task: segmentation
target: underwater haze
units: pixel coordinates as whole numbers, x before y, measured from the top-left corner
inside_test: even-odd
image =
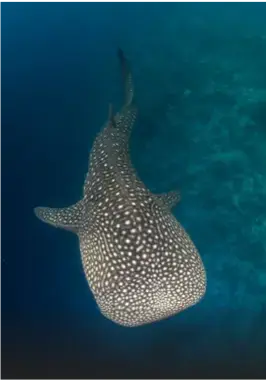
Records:
[[[2,237],[1,276],[2,378],[265,378],[266,272],[265,268],[266,130],[266,3],[3,3],[1,7],[2,151]],[[155,193],[180,189],[182,201],[174,208],[174,214],[188,232],[199,251],[207,271],[207,293],[200,303],[166,320],[135,328],[122,327],[105,318],[96,305],[83,272],[77,236],[65,231],[52,228],[40,222],[34,215],[33,208],[38,205],[62,207],[75,203],[82,195],[82,187],[88,167],[88,156],[95,137],[108,117],[108,106],[111,101],[117,112],[122,103],[121,81],[116,52],[118,47],[122,48],[131,62],[138,113],[130,144],[133,163],[145,184]]]

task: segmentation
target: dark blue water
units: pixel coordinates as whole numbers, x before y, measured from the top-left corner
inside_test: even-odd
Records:
[[[4,3],[2,7],[2,302],[2,377],[7,378],[35,377],[40,378],[121,378],[153,377],[158,378],[265,378],[265,165],[265,3],[182,4],[60,3]],[[199,250],[207,269],[208,281],[207,295],[201,303],[168,320],[138,328],[128,329],[115,325],[100,314],[89,290],[82,269],[77,238],[72,234],[54,229],[38,221],[33,214],[33,207],[38,205],[65,206],[79,200],[88,164],[88,153],[96,134],[107,117],[110,100],[118,108],[121,103],[121,84],[116,53],[117,46],[122,46],[132,63],[139,117],[133,133],[131,147],[133,161],[142,179],[155,193],[180,188],[182,196],[181,204],[175,208],[175,214],[188,231]]]

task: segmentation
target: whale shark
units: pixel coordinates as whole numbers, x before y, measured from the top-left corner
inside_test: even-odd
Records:
[[[118,49],[118,58],[120,63],[124,92],[124,101],[121,110],[114,115],[112,103],[107,114],[107,120],[95,139],[90,153],[88,169],[84,183],[82,200],[66,208],[35,207],[34,212],[39,219],[55,227],[74,232],[78,237],[83,269],[90,289],[101,313],[107,318],[117,324],[127,327],[141,326],[168,318],[196,304],[204,297],[206,290],[206,272],[201,257],[190,237],[171,211],[180,200],[180,193],[176,191],[156,195],[150,191],[139,177],[130,159],[129,142],[131,131],[137,116],[137,109],[131,67],[130,63],[121,49]]]

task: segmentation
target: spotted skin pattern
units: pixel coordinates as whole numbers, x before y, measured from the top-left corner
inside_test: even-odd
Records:
[[[125,94],[124,108],[114,116],[110,113],[107,123],[96,138],[90,156],[90,163],[84,186],[83,199],[69,208],[57,209],[36,206],[35,213],[41,220],[54,226],[72,231],[78,235],[84,271],[91,290],[98,306],[104,316],[118,324],[130,327],[151,323],[171,316],[199,302],[206,292],[206,273],[201,259],[191,239],[170,211],[181,198],[178,192],[156,195],[150,192],[137,175],[129,157],[129,139],[131,130],[137,115],[137,110],[133,103],[133,92],[132,77],[129,64],[120,49],[119,54],[124,82]]]

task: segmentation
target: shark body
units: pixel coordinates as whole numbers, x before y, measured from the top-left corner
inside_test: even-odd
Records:
[[[171,209],[179,200],[179,193],[174,191],[164,194],[155,195],[148,190],[136,173],[129,157],[129,137],[137,112],[133,99],[134,92],[131,72],[128,61],[120,49],[118,53],[123,76],[125,95],[124,106],[118,114],[113,115],[111,106],[108,119],[102,130],[96,138],[91,151],[89,169],[85,180],[82,199],[71,207],[63,208],[35,207],[35,213],[38,218],[51,225],[71,231],[78,235],[83,266],[88,283],[97,304],[103,315],[118,324],[131,327],[154,322],[171,316],[195,304],[204,296],[206,289],[206,273],[201,259],[191,239],[173,215]]]

